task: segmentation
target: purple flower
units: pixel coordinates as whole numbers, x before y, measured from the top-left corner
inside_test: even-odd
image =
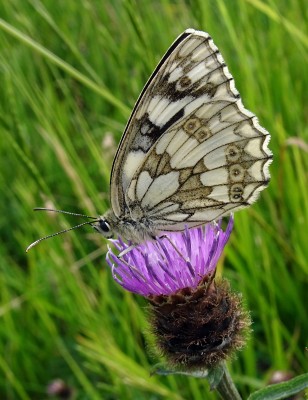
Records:
[[[107,261],[112,270],[113,278],[125,289],[144,296],[155,295],[169,295],[185,287],[196,288],[201,280],[206,276],[214,272],[219,258],[228,240],[233,227],[233,216],[231,216],[225,231],[221,228],[221,222],[190,229],[186,228],[184,232],[168,233],[166,237],[144,243],[132,248],[120,258],[109,248],[107,255]],[[124,252],[130,246],[119,239],[112,241],[119,252]]]
[[[171,368],[187,371],[202,370],[213,367],[244,346],[249,332],[250,319],[242,304],[242,297],[231,290],[228,282],[224,279],[214,279],[216,266],[233,228],[233,216],[231,216],[225,231],[221,228],[221,221],[178,233],[169,233],[164,237],[135,246],[124,243],[121,238],[112,241],[121,256],[116,255],[110,248],[107,254],[107,261],[112,270],[113,277],[123,288],[146,297],[149,302],[148,311],[150,330],[154,336],[155,344],[159,354],[164,356],[167,363]]]

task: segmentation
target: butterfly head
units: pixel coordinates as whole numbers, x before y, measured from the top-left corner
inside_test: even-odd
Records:
[[[98,217],[98,218],[95,222],[91,224],[94,229],[103,236],[108,239],[113,237],[116,229],[115,229],[117,225],[117,219],[112,210],[110,209],[103,215]]]
[[[116,237],[121,237],[122,240],[137,244],[141,243],[147,240],[153,240],[157,234],[157,233],[153,228],[150,220],[144,218],[140,221],[133,218],[129,215],[123,215],[119,217],[110,209],[103,215],[98,217],[95,221],[91,223],[92,227],[99,233],[106,238],[109,239]]]
[[[98,221],[92,224],[93,228],[99,233],[101,234],[106,238],[112,238],[114,233],[108,220],[103,216],[99,217]]]

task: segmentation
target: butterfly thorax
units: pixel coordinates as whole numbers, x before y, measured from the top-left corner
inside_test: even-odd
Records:
[[[138,213],[138,208],[135,208],[134,212],[130,212],[118,217],[114,213],[112,209],[108,210],[104,215],[99,217],[98,221],[92,226],[101,234],[107,238],[111,238],[117,236],[121,236],[122,239],[130,241],[134,243],[139,243],[143,242],[147,240],[153,240],[158,233],[155,231],[153,222],[149,219],[142,213]]]

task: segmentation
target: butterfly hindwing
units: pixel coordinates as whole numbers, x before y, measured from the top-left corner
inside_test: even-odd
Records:
[[[127,126],[114,162],[111,181],[111,192],[112,206],[116,215],[123,215],[128,209],[132,213],[137,204],[154,223],[158,230],[181,230],[186,225],[190,227],[214,220],[227,213],[251,204],[266,185],[269,179],[268,166],[272,155],[268,149],[269,133],[260,126],[256,117],[244,108],[231,76],[217,48],[208,34],[188,29],[179,37],[166,54],[150,79],[138,100]]]

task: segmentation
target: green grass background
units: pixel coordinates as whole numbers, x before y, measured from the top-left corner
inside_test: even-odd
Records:
[[[148,374],[159,358],[147,347],[151,339],[148,334],[144,299],[126,292],[115,283],[104,260],[107,242],[87,227],[42,243],[27,254],[24,249],[35,239],[81,222],[75,218],[47,213],[33,213],[33,206],[46,206],[93,215],[102,214],[108,206],[110,168],[116,147],[134,102],[151,72],[172,41],[186,28],[191,27],[209,32],[222,53],[233,75],[246,107],[257,114],[261,124],[273,134],[270,146],[274,154],[271,184],[254,206],[236,214],[234,231],[220,266],[222,273],[230,279],[233,289],[241,292],[253,318],[253,333],[248,345],[230,365],[231,372],[243,396],[265,385],[274,370],[285,370],[296,374],[307,372],[307,351],[308,323],[307,312],[308,232],[308,141],[307,6],[305,0],[217,0],[175,1],[100,0],[66,1],[12,0],[0,3],[0,84],[0,236],[0,399],[45,399],[47,383],[58,377],[74,388],[76,399],[216,399],[206,381],[182,376],[159,377]]]

